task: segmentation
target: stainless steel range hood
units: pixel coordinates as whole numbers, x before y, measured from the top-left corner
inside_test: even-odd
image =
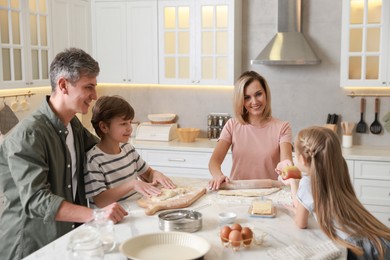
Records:
[[[280,65],[308,65],[321,63],[321,61],[312,50],[301,31],[301,0],[278,0],[278,32],[259,55],[253,60],[251,60],[251,64]]]

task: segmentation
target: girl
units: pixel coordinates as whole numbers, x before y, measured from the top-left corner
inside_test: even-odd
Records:
[[[92,117],[91,121],[97,135],[101,138],[100,142],[87,153],[86,171],[85,175],[86,195],[92,205],[100,208],[117,201],[121,202],[138,192],[145,196],[158,195],[162,192],[155,185],[159,183],[165,188],[175,188],[173,181],[161,173],[151,168],[140,156],[132,145],[128,141],[132,131],[131,122],[134,117],[134,110],[127,101],[118,96],[102,96],[97,100],[92,112]]]
[[[348,259],[390,259],[390,229],[369,213],[359,201],[355,194],[350,178],[346,162],[343,157],[340,143],[338,137],[332,130],[322,127],[311,127],[302,130],[299,132],[295,142],[295,149],[298,162],[297,165],[302,172],[307,172],[310,178],[310,185],[313,201],[311,205],[306,205],[306,209],[313,212],[321,228],[330,239],[343,246],[348,248]],[[310,204],[310,191],[305,193]]]

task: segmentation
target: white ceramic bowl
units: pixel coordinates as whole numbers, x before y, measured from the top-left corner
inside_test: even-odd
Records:
[[[218,218],[220,223],[223,224],[229,224],[233,223],[236,219],[237,218],[237,214],[233,212],[221,212],[223,213],[219,213]]]
[[[167,113],[165,114],[148,114],[147,116],[150,121],[158,123],[159,122],[170,122],[174,120],[176,116],[176,114]]]

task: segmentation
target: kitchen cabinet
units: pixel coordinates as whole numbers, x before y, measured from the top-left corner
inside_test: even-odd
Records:
[[[169,176],[199,178],[211,179],[211,175],[208,169],[208,164],[212,154],[212,151],[208,152],[199,152],[184,150],[174,150],[176,151],[161,149],[144,149],[146,148],[138,149],[137,150],[145,161],[153,168]],[[222,165],[222,172],[229,177],[232,164],[231,153],[228,153]]]
[[[0,47],[1,51],[0,68],[0,82],[3,88],[16,88],[49,85],[49,62],[50,58],[49,21],[49,9],[47,0],[15,0],[11,1],[0,1]]]
[[[352,160],[344,160],[346,161],[349,172],[350,178],[352,183],[353,183],[354,177],[354,161]]]
[[[341,58],[341,87],[353,86],[372,87],[390,87],[390,2],[379,0],[343,0],[342,29]]]
[[[359,199],[366,208],[376,217],[388,226],[390,227],[390,162],[354,160],[354,182],[353,182],[356,194]]]
[[[50,0],[50,6],[52,51],[53,58],[58,53],[67,48],[74,47],[80,48],[88,53],[92,54],[91,37],[91,5],[90,0]]]
[[[159,81],[162,84],[217,85],[232,85],[241,71],[241,1],[237,0],[158,0],[159,26]]]
[[[93,54],[98,61],[101,69],[98,81],[104,83],[158,83],[158,42],[157,9],[157,0],[119,1],[105,1],[95,0],[92,2]]]

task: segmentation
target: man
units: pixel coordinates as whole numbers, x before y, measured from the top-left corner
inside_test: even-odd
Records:
[[[20,259],[24,257],[73,229],[76,223],[83,223],[89,221],[93,218],[93,210],[87,207],[85,193],[83,173],[85,153],[97,142],[97,138],[84,128],[75,113],[87,113],[92,101],[97,99],[96,87],[97,83],[96,78],[99,72],[99,65],[91,56],[79,49],[72,48],[60,53],[55,57],[50,67],[51,95],[46,97],[40,108],[27,118],[19,123],[4,140],[0,147],[0,190],[5,196],[5,208],[0,220],[0,259]],[[114,203],[104,208],[106,216],[116,223],[122,220],[127,213],[119,204]]]

